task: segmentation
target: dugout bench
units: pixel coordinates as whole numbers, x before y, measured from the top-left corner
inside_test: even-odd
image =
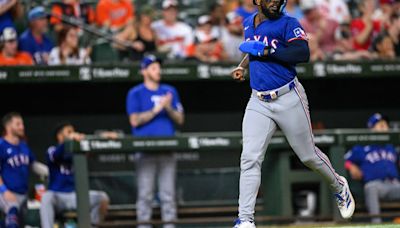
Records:
[[[142,151],[148,153],[165,150],[181,152],[186,151],[212,151],[216,153],[220,150],[241,150],[241,135],[238,131],[231,133],[190,133],[182,134],[172,138],[134,138],[130,137],[114,140],[94,138],[90,137],[80,142],[66,142],[66,150],[74,153],[75,176],[78,205],[77,214],[79,227],[89,227],[90,221],[88,191],[89,187],[87,154],[100,153]],[[255,218],[259,221],[270,221],[274,219],[295,218],[292,200],[293,185],[310,183],[316,184],[318,193],[318,203],[319,213],[315,218],[340,220],[340,216],[327,185],[317,174],[303,168],[296,168],[296,158],[290,148],[284,136],[278,133],[273,137],[263,166],[262,191],[264,205],[262,211],[258,211],[257,215],[263,215]],[[336,170],[340,174],[345,175],[343,156],[348,148],[356,144],[387,143],[400,144],[400,132],[394,131],[387,133],[375,133],[365,130],[353,130],[338,129],[332,130],[315,132],[315,142],[327,154]],[[178,220],[177,224],[186,222]]]

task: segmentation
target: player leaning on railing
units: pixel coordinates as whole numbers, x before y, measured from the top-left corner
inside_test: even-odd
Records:
[[[232,72],[234,79],[244,81],[244,68],[249,66],[250,84],[253,91],[246,109],[243,121],[243,149],[241,157],[240,191],[239,198],[239,217],[235,222],[234,228],[255,228],[254,211],[257,195],[261,180],[261,169],[267,147],[277,127],[282,130],[295,153],[306,166],[318,173],[327,181],[335,194],[340,212],[343,218],[351,218],[355,208],[355,203],[345,178],[337,174],[333,168],[327,156],[316,147],[314,142],[308,106],[308,101],[304,88],[297,79],[295,66],[299,63],[308,62],[310,55],[306,33],[297,20],[284,14],[283,10],[286,4],[286,0],[253,0],[258,7],[258,12],[244,20],[243,24],[245,36],[245,40],[240,46],[240,50],[247,54],[244,61]]]
[[[49,176],[48,191],[42,196],[40,212],[41,224],[41,228],[53,228],[55,223],[55,217],[56,213],[68,210],[75,210],[77,207],[77,196],[75,190],[74,171],[73,164],[72,153],[66,151],[64,146],[65,140],[71,140],[80,141],[84,139],[86,135],[76,132],[74,127],[71,123],[65,122],[58,125],[55,130],[55,138],[57,142],[57,146],[50,146],[46,154],[47,165],[48,165],[50,175]],[[103,191],[90,190],[89,193],[90,213],[92,225],[97,226],[103,219],[107,211],[109,203],[109,196]]]

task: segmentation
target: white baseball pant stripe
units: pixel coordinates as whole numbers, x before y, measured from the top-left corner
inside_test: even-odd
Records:
[[[315,144],[314,140],[314,136],[312,132],[312,127],[310,114],[309,110],[308,101],[306,95],[305,91],[304,93],[304,88],[302,88],[301,84],[299,83],[301,87],[303,90],[303,94],[304,95],[302,96],[297,87],[294,88],[295,91],[298,96],[299,97],[303,107],[304,112],[308,120],[310,133],[312,137],[313,144]],[[330,169],[332,172],[336,177],[338,181],[341,185],[344,185],[343,181],[339,177],[339,176],[335,171],[329,159],[319,148],[315,146],[315,152],[326,164]],[[305,96],[305,97],[306,98],[302,97]]]
[[[275,100],[268,102],[260,101],[256,96],[252,95],[247,105],[242,125],[243,137],[243,148],[241,156],[241,170],[239,188],[239,218],[245,220],[254,220],[254,211],[257,195],[261,181],[261,169],[267,147],[278,125],[285,135],[290,145],[303,164],[321,175],[329,184],[333,191],[338,192],[342,190],[343,186],[339,177],[333,168],[327,156],[321,152],[315,145],[311,128],[308,112],[308,101],[304,89],[300,83],[296,80],[296,88],[288,93],[279,97]]]

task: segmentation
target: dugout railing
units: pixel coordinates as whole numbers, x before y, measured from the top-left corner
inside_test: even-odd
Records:
[[[130,64],[122,64],[119,62],[110,62],[109,60],[107,64],[97,64],[74,66],[14,66],[2,67],[0,70],[0,84],[23,83],[65,83],[92,82],[97,83],[141,81],[140,70],[140,66],[138,62]],[[322,78],[350,78],[398,77],[400,69],[400,60],[392,60],[394,61],[352,62],[316,62],[304,64],[299,64],[296,68],[299,79]],[[215,81],[226,80],[232,80],[230,73],[237,66],[237,62],[223,62],[215,64],[209,64],[192,61],[179,62],[170,60],[165,62],[162,72],[164,80],[171,81],[176,81],[211,80]],[[108,52],[105,50],[97,50],[103,55]]]
[[[170,138],[137,138],[129,137],[118,139],[105,139],[90,137],[80,142],[66,142],[66,150],[74,153],[76,189],[78,197],[78,205],[77,214],[79,227],[89,227],[89,200],[88,196],[89,180],[88,155],[107,153],[130,153],[137,151],[148,153],[167,151],[185,152],[190,151],[206,152],[212,151],[217,155],[218,151],[241,150],[241,136],[240,132],[220,133],[186,133]],[[296,164],[298,160],[290,149],[285,137],[278,133],[272,139],[263,168],[262,186],[263,208],[258,214],[269,217],[295,217],[293,202],[293,186],[297,184],[315,184],[318,194],[318,216],[333,219],[339,219],[338,212],[328,187],[318,175]],[[338,173],[345,174],[344,165],[344,155],[347,149],[356,144],[370,144],[374,143],[383,144],[390,143],[398,145],[400,140],[400,131],[394,131],[383,133],[376,133],[365,130],[338,129],[315,132],[315,141],[318,146],[323,148],[325,152],[330,158],[333,165]]]

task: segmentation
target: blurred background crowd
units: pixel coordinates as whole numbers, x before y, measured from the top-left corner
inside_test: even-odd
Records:
[[[242,55],[237,48],[242,40],[243,30],[241,23],[247,17],[253,14],[257,9],[251,0],[150,0],[146,1],[138,0],[100,0],[96,1],[74,0],[42,1],[0,0],[0,65],[77,65],[95,62],[128,62],[140,60],[144,54],[153,53],[169,59],[192,60],[209,63],[225,61],[240,61]],[[394,59],[400,55],[399,37],[400,33],[400,1],[396,0],[289,0],[285,12],[300,21],[308,35],[312,61],[322,61],[333,60],[340,61],[359,60]]]

